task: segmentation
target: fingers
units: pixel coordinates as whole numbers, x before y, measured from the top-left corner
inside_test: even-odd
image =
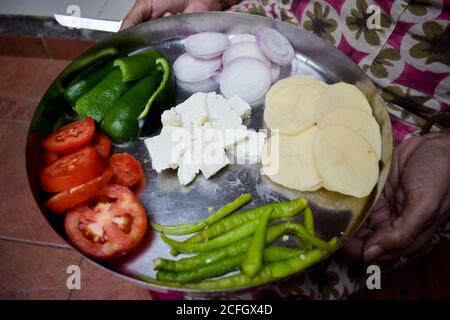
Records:
[[[364,248],[364,259],[367,261],[373,261],[386,252],[400,250],[409,246],[423,229],[433,222],[433,217],[435,214],[433,206],[427,199],[408,199],[407,205],[401,214],[401,216],[395,219],[392,225],[386,225],[374,232],[367,241]]]
[[[128,28],[143,22],[151,18],[151,14],[152,10],[151,5],[151,1],[141,0],[137,0],[134,5],[130,11],[124,19],[120,30],[124,30]]]
[[[389,260],[400,257],[407,256],[421,249],[431,240],[433,236],[437,231],[439,227],[442,223],[446,221],[445,217],[441,217],[443,218],[434,223],[423,230],[419,235],[411,244],[406,247],[399,250],[384,253],[377,258],[378,261],[384,261]]]
[[[363,255],[363,250],[366,237],[370,234],[371,230],[365,225],[363,225],[353,237],[345,242],[342,249],[345,254],[351,257],[358,259],[362,259]]]

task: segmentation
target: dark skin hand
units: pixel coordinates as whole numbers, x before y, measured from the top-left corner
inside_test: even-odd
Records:
[[[211,0],[136,0],[135,4],[123,21],[121,28],[123,30],[146,21],[148,20],[179,13],[187,13],[207,11],[218,11],[224,9],[222,6],[223,1]]]
[[[369,217],[367,221],[354,238],[345,243],[344,250],[347,254],[357,258],[362,258],[367,262],[374,262],[387,260],[408,255],[420,249],[429,241],[440,226],[447,222],[450,215],[450,132],[445,133],[435,133],[420,137],[413,137],[400,144],[394,151],[391,170],[384,190],[374,210]]]

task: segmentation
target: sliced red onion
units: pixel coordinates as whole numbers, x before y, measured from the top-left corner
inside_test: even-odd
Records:
[[[211,77],[221,66],[221,59],[220,57],[207,60],[199,59],[196,58],[187,53],[184,53],[175,60],[173,67],[174,73],[177,79],[187,82],[195,82],[207,79]]]
[[[271,60],[271,61],[283,66],[289,65],[294,57],[294,50],[292,46],[288,40],[281,33],[274,29],[265,27],[260,29],[256,34],[256,39],[258,44],[265,56]]]
[[[194,57],[201,59],[209,59],[217,57],[221,55],[230,44],[230,41],[227,36],[221,33],[211,32],[203,32],[188,36],[185,41],[185,47],[186,51]]]
[[[234,60],[241,57],[250,57],[258,59],[264,63],[268,66],[270,66],[270,62],[263,53],[260,49],[256,42],[240,42],[229,46],[225,51],[222,57],[224,67],[226,67]]]
[[[233,44],[243,42],[256,42],[256,38],[255,35],[251,34],[238,34],[236,35],[235,35],[231,38],[230,39],[231,44]]]
[[[271,73],[271,82],[273,83],[277,81],[280,75],[280,66],[277,64],[272,62],[271,65],[270,71]]]
[[[221,74],[223,70],[220,70],[216,71],[214,75],[211,78],[215,83],[219,84],[220,82],[220,80]]]
[[[270,68],[264,63],[257,59],[249,57],[243,57],[235,59],[228,67],[226,67],[223,71],[220,78],[220,88],[222,93],[226,98],[230,98],[236,95],[245,101],[250,104],[254,103],[261,99],[269,88],[271,84],[271,79]]]

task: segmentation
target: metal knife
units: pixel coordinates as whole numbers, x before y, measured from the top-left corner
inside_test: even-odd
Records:
[[[117,21],[97,19],[79,17],[67,15],[58,14],[54,14],[56,21],[61,25],[70,28],[83,29],[96,30],[110,32],[118,32],[121,26],[123,20]]]

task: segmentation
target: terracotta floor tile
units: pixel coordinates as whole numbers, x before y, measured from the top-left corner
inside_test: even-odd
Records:
[[[48,63],[48,59],[28,58],[23,58],[0,56],[0,96],[9,98],[22,99],[26,97],[30,90],[30,88]]]
[[[88,49],[95,45],[95,42],[93,41],[74,39],[45,38],[44,39],[50,52],[50,56],[54,59],[71,60],[76,58]]]
[[[136,300],[151,299],[150,293],[144,288],[117,276],[94,265],[84,258],[81,264],[81,290],[73,290],[71,294],[71,299],[85,299],[108,300],[113,299]]]
[[[0,227],[0,237],[6,237],[61,244],[67,245],[52,229],[44,218],[35,202],[30,189],[26,173],[25,162],[25,140],[27,135],[28,123],[22,123],[12,122],[6,131],[0,144],[0,182],[0,216],[1,220]]]
[[[66,286],[68,274],[66,272],[68,265],[78,265],[80,261],[80,256],[72,250],[66,249],[60,249],[37,245],[0,240],[0,251],[2,257],[0,261],[0,281],[1,285],[0,294],[0,299],[67,299],[69,295],[69,291]]]
[[[48,88],[51,84],[64,69],[70,64],[71,60],[51,60],[45,68],[38,77],[32,87],[28,96],[30,99],[40,100]]]
[[[0,42],[2,45],[0,48],[0,55],[13,56],[26,57],[30,57],[49,58],[49,53],[45,46],[43,39],[41,37],[37,37],[24,35],[14,35],[4,34],[0,36]]]
[[[4,97],[0,97],[0,120],[11,121],[17,119],[26,119],[24,116],[24,111],[26,110],[31,109],[29,105],[30,103],[28,99],[20,99]]]

